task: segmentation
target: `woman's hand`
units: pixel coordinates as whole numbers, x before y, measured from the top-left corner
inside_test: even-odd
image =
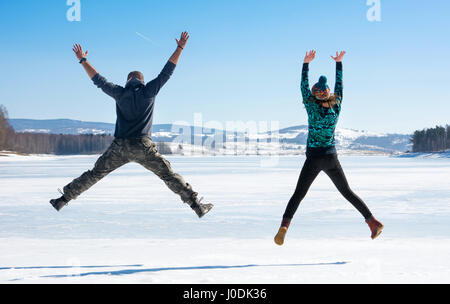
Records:
[[[314,50],[310,50],[312,51],[307,52],[304,59],[304,63],[309,63],[313,61],[315,57],[316,53],[316,51]]]
[[[337,62],[342,62],[343,58],[344,57],[346,53],[345,51],[341,51],[340,53],[338,52],[336,52],[336,57],[331,56],[331,58]]]
[[[80,60],[87,57],[88,53],[88,51],[87,51],[84,53],[80,44],[76,44],[73,46],[73,50],[78,60]]]

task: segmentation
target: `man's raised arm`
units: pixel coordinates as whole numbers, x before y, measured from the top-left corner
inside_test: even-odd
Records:
[[[73,47],[73,50],[77,58],[84,68],[91,80],[98,72],[95,69],[87,60],[88,51],[87,50],[85,54],[83,51],[81,45],[77,44],[76,43]]]
[[[175,64],[176,66],[178,63],[178,61],[184,48],[186,45],[189,38],[189,36],[188,32],[183,32],[181,35],[180,40],[176,39],[177,47],[175,51],[171,57],[169,58],[169,62],[171,62]]]
[[[179,40],[175,38],[177,45],[176,49],[161,72],[158,77],[147,83],[146,88],[147,91],[150,96],[156,96],[164,84],[168,81],[172,74],[178,62],[182,52],[186,45],[189,38],[189,34],[187,32],[183,32]]]
[[[99,88],[108,95],[114,98],[118,96],[123,88],[108,81],[96,71],[96,70],[87,60],[88,51],[84,53],[80,44],[76,44],[73,46],[73,50],[76,56],[80,63],[83,67],[88,75],[97,87]]]

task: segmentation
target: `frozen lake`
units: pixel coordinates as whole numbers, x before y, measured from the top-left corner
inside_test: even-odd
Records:
[[[168,157],[175,171],[182,175],[206,201],[216,204],[211,213],[201,220],[153,174],[136,164],[129,164],[115,171],[58,213],[47,202],[58,195],[57,190],[94,165],[97,156],[33,157],[0,157],[0,282],[25,283],[70,282],[171,283],[305,283],[323,282],[400,283],[450,282],[450,159],[398,158],[379,156],[341,156],[340,160],[352,188],[367,204],[374,214],[386,227],[379,239],[371,241],[369,230],[362,217],[338,192],[325,174],[319,175],[295,216],[284,247],[276,247],[272,240],[279,226],[286,204],[294,190],[305,157],[280,157],[277,164],[271,167],[262,166],[260,157]]]

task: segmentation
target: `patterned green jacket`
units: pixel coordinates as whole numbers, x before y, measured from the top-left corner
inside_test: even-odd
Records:
[[[329,148],[334,148],[330,151],[335,151],[335,130],[341,109],[341,105],[343,97],[343,73],[342,62],[337,62],[336,67],[336,81],[334,93],[337,97],[337,103],[331,108],[326,108],[319,105],[311,100],[312,95],[309,84],[308,71],[309,73],[309,64],[304,62],[303,66],[301,84],[301,89],[303,100],[308,116],[308,127],[309,129],[307,143],[307,148],[311,150],[321,150],[325,151]],[[323,154],[330,154],[326,152]]]

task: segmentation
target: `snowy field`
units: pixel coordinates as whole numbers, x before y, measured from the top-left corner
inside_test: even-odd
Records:
[[[341,156],[340,159],[352,188],[368,205],[376,216],[386,227],[379,239],[371,241],[369,229],[358,212],[342,198],[324,172],[318,177],[296,215],[283,248],[272,243],[286,205],[294,189],[304,157],[281,157],[276,165],[271,167],[262,166],[259,157],[168,157],[175,171],[181,174],[207,201],[216,204],[210,215],[200,220],[155,176],[136,164],[128,164],[110,175],[58,213],[48,203],[49,199],[58,196],[57,190],[94,165],[97,156],[56,157],[50,156],[0,157],[0,283],[450,283],[450,158],[404,158],[381,156]]]

